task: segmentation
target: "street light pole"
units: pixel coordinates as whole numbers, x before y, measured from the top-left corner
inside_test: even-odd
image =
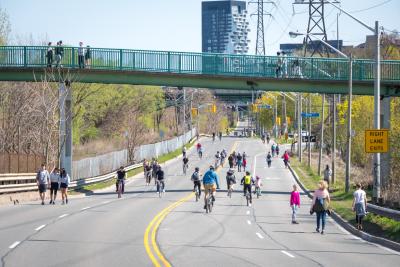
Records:
[[[298,120],[298,154],[299,162],[302,162],[302,118],[301,114],[302,110],[302,98],[301,93],[298,93],[298,108],[297,112]]]
[[[376,62],[375,65],[375,70],[374,93],[374,127],[376,130],[380,129],[380,78],[381,74],[380,65],[380,42],[379,27],[379,23],[377,20],[375,24],[376,50],[375,57]],[[373,197],[375,198],[375,202],[379,201],[381,197],[381,188],[380,165],[380,153],[374,153],[374,170],[375,170]]]
[[[352,124],[352,79],[353,71],[352,66],[353,62],[352,58],[352,54],[350,54],[349,59],[349,84],[348,105],[348,117],[347,138],[347,151],[346,164],[345,185],[345,192],[348,193],[350,189],[350,180],[351,156],[351,152]]]

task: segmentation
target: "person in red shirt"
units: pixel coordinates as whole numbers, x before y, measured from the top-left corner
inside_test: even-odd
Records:
[[[289,155],[288,151],[285,151],[284,155],[282,156],[285,166],[286,169],[288,167],[289,159]]]

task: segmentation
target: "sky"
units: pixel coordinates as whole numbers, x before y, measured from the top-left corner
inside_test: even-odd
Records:
[[[36,42],[43,41],[54,41],[63,40],[64,44],[77,46],[80,41],[93,47],[178,51],[201,52],[201,0],[88,0],[0,0],[0,7],[6,10],[10,18],[12,33],[12,41],[19,44],[26,43],[33,37]],[[265,26],[266,54],[275,55],[280,43],[302,42],[302,38],[292,39],[288,36],[289,31],[306,32],[308,20],[308,5],[291,5],[295,0],[275,0],[276,5],[266,4],[265,11],[271,13],[273,17],[265,17]],[[373,27],[376,19],[387,30],[400,30],[400,0],[341,0],[341,7],[369,25]],[[365,41],[365,36],[371,33],[365,28],[342,13],[339,17],[339,37],[344,40],[344,45],[356,45]],[[328,39],[336,39],[336,21],[338,10],[331,6],[326,5],[326,26]],[[254,54],[256,37],[256,16],[248,17],[251,26],[250,39],[250,54]],[[256,13],[256,4],[248,4],[249,13]]]

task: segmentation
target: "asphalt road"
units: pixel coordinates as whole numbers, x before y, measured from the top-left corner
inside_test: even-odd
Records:
[[[315,217],[308,214],[310,202],[306,196],[302,196],[302,204],[299,214],[299,225],[291,225],[291,211],[289,205],[289,194],[294,180],[279,158],[274,160],[270,169],[266,168],[265,155],[266,147],[257,139],[225,138],[221,141],[212,142],[208,137],[200,141],[205,148],[205,157],[200,162],[193,148],[188,153],[190,158],[188,175],[183,176],[181,158],[168,163],[164,167],[167,177],[166,185],[167,193],[163,198],[159,198],[153,186],[146,186],[142,175],[130,182],[122,199],[118,199],[114,191],[110,189],[101,191],[87,197],[71,199],[70,204],[63,206],[59,204],[42,206],[36,203],[0,207],[0,252],[3,266],[153,266],[148,250],[162,266],[248,266],[399,266],[400,254],[356,238],[339,227],[329,218],[325,235],[315,233]],[[212,162],[215,152],[223,148],[240,152],[247,151],[250,170],[263,178],[263,194],[260,199],[254,199],[252,208],[246,206],[245,199],[239,191],[235,192],[231,199],[227,198],[225,178],[226,167],[218,171],[222,189],[218,194],[212,214],[205,214],[202,202],[198,202],[192,197],[190,175],[196,165],[204,172]],[[144,236],[148,229],[154,232],[154,238],[157,242],[156,248],[149,237],[146,251]],[[164,213],[159,212],[187,196],[187,201],[181,201],[179,206]],[[153,221],[159,215],[158,229],[149,228],[149,224]],[[164,264],[156,250],[166,257]],[[241,190],[241,186],[237,186],[236,190]]]

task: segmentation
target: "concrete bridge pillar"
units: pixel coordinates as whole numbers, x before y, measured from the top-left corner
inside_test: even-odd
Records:
[[[68,81],[59,83],[59,101],[60,115],[59,140],[60,162],[60,167],[65,169],[72,179],[72,94],[71,83]]]

